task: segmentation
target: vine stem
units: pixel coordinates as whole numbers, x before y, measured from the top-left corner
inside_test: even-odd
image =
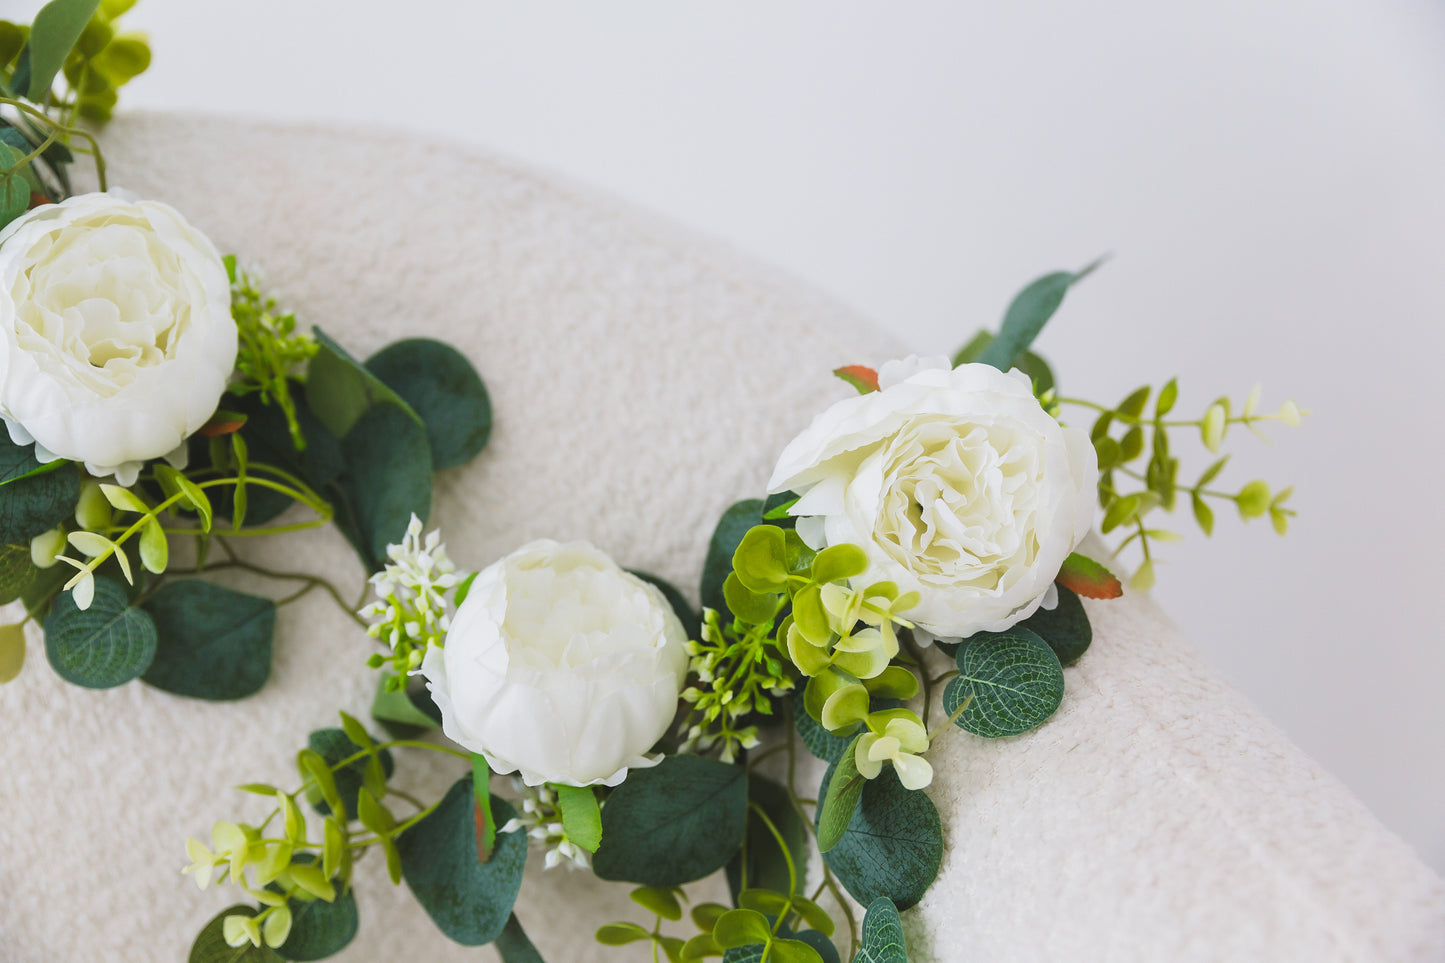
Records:
[[[322,577],[306,573],[271,570],[259,565],[241,560],[227,543],[218,538],[217,542],[230,557],[228,561],[213,563],[198,570],[203,573],[221,570],[237,569],[268,578],[284,581],[301,581],[307,583],[307,587],[280,601],[278,605],[293,601],[316,587],[323,588],[341,610],[353,621],[363,628],[370,627],[343,598],[340,591],[334,584]]]
[[[55,130],[59,131],[69,137],[78,136],[84,138],[90,144],[90,152],[96,169],[98,188],[102,193],[108,189],[103,155],[95,137],[85,130],[63,124],[29,103],[13,97],[0,97],[0,105],[11,106]]]

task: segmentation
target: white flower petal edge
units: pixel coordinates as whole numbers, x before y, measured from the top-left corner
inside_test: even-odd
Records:
[[[0,230],[0,413],[14,442],[34,445],[42,462],[61,458],[82,462],[93,476],[115,475],[122,485],[132,484],[143,461],[172,454],[211,417],[233,371],[237,352],[237,329],[230,310],[230,291],[223,261],[211,241],[168,205],[112,193],[91,193],[36,208]]]
[[[769,484],[770,492],[795,491],[802,496],[789,512],[800,517],[799,534],[815,548],[848,542],[864,548],[871,565],[860,581],[894,580],[903,592],[919,591],[923,601],[905,615],[920,626],[919,638],[963,638],[980,631],[1000,631],[1031,615],[1046,599],[1063,561],[1092,528],[1098,471],[1094,448],[1083,429],[1061,426],[1034,398],[1028,378],[1018,371],[1004,373],[984,364],[967,364],[951,370],[946,358],[908,358],[882,366],[879,391],[842,400],[823,412],[783,451]]]
[[[686,631],[659,590],[626,572],[590,543],[543,540],[530,543],[479,573],[452,621],[444,646],[429,648],[420,670],[442,715],[444,734],[465,748],[483,754],[495,773],[518,772],[526,784],[618,785],[630,769],[654,766],[661,758],[646,755],[673,722],[688,663]]]

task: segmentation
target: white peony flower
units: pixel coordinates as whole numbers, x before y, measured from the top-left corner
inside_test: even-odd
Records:
[[[802,497],[789,511],[800,518],[797,531],[813,548],[850,542],[865,549],[871,566],[858,582],[895,581],[903,592],[919,591],[923,601],[904,615],[933,637],[962,638],[983,630],[1000,631],[1031,615],[1046,598],[1062,563],[1092,527],[1098,471],[1094,449],[1084,430],[1062,426],[1041,408],[1022,372],[1004,373],[984,364],[967,364],[951,370],[946,358],[912,359],[886,364],[879,373],[879,391],[843,400],[820,414],[784,451],[769,484],[770,492],[797,491]]]
[[[607,555],[586,542],[564,543],[542,540],[530,543],[479,573],[453,619],[443,647],[431,646],[420,668],[442,716],[445,735],[470,750],[484,754],[495,773],[519,772],[526,784],[618,785],[630,768],[653,766],[660,759],[644,755],[673,723],[688,662],[685,630],[660,591],[618,567]]]
[[[159,202],[127,200],[115,194],[91,193],[36,208],[0,230],[0,412],[16,444],[34,444],[41,462],[62,458],[82,462],[94,476],[115,474],[122,485],[132,485],[142,462],[173,453],[210,418],[234,369],[238,330],[231,314],[229,284],[222,259],[211,242],[172,208]]]

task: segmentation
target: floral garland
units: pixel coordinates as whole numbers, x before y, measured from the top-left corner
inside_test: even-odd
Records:
[[[942,822],[926,791],[934,776],[929,750],[956,729],[987,739],[1021,735],[1048,721],[1065,697],[1065,668],[1083,657],[1093,638],[1085,599],[1116,599],[1124,587],[1105,565],[1078,552],[1101,507],[1104,532],[1126,531],[1115,552],[1139,551],[1133,586],[1146,589],[1153,579],[1152,543],[1174,538],[1151,521],[1188,495],[1200,528],[1213,531],[1207,498],[1232,500],[1243,520],[1268,515],[1282,534],[1292,511],[1259,480],[1230,495],[1208,487],[1224,465],[1215,461],[1195,486],[1180,485],[1169,430],[1190,429],[1215,453],[1231,426],[1300,420],[1293,402],[1261,416],[1255,391],[1236,417],[1222,398],[1195,421],[1170,417],[1178,388],[1139,389],[1114,408],[1062,396],[1031,343],[1083,272],[1046,275],[1015,298],[997,335],[982,333],[954,358],[911,359],[835,372],[859,392],[825,410],[781,453],[765,498],[735,503],[717,524],[703,569],[701,614],[669,583],[625,569],[588,542],[532,541],[473,575],[458,572],[438,534],[415,520],[373,581],[377,598],[361,612],[388,651],[369,660],[384,671],[371,716],[394,735],[379,741],[353,716],[309,736],[294,788],[245,785],[272,805],[259,822],[219,821],[209,843],[188,839],[189,872],[204,887],[219,874],[253,900],[224,910],[198,936],[196,955],[230,945],[291,959],[318,959],[343,949],[359,930],[351,870],[369,849],[381,848],[393,883],[405,882],[441,931],[462,945],[494,944],[507,963],[541,960],[513,912],[530,844],[545,851],[544,870],[564,866],[630,885],[643,918],[605,924],[595,936],[605,946],[641,943],[671,960],[900,963],[908,958],[900,918],[934,882],[943,858]],[[427,803],[392,785],[394,751],[451,755],[471,766],[442,799]],[[692,904],[681,932],[689,883],[723,872],[732,902]],[[803,751],[827,766],[815,790],[798,785]],[[1061,417],[1069,405],[1097,411],[1092,431]],[[820,879],[807,879],[811,851],[821,855]],[[1144,470],[1133,469],[1147,438],[1153,453]],[[1120,478],[1140,480],[1142,492],[1120,492]],[[321,827],[307,827],[307,803],[323,817]],[[439,725],[447,742],[418,738]]]
[[[351,714],[307,737],[292,788],[253,783],[238,788],[263,801],[258,817],[215,822],[208,842],[187,839],[188,872],[202,888],[226,881],[245,895],[201,930],[191,960],[319,960],[347,947],[359,930],[353,867],[374,850],[446,936],[463,945],[493,944],[508,963],[541,960],[513,912],[530,846],[545,850],[544,871],[565,867],[629,885],[641,918],[605,924],[595,936],[605,946],[643,945],[674,962],[720,956],[727,963],[899,963],[908,957],[901,919],[937,878],[944,847],[940,816],[928,796],[939,739],[1018,736],[1047,722],[1065,698],[1066,672],[1091,646],[1088,600],[1119,598],[1122,581],[1079,549],[1095,522],[1138,560],[1128,581],[1140,591],[1154,583],[1157,544],[1178,538],[1153,520],[1187,501],[1206,535],[1222,502],[1286,531],[1288,493],[1254,480],[1232,494],[1216,487],[1225,457],[1184,485],[1175,446],[1185,429],[1216,455],[1231,427],[1301,420],[1293,402],[1260,415],[1258,389],[1238,408],[1222,397],[1195,420],[1176,417],[1177,384],[1140,388],[1113,407],[1063,395],[1032,343],[1088,268],[1040,277],[1013,300],[997,333],[981,332],[955,356],[837,369],[857,393],[830,406],[780,454],[765,497],[737,502],[720,518],[703,565],[700,612],[666,580],[626,569],[587,542],[533,541],[473,574],[457,569],[436,531],[425,532],[434,471],[467,463],[486,446],[492,415],[483,381],[460,353],[437,341],[402,340],[361,364],[319,330],[306,334],[254,278],[169,206],[108,189],[99,144],[75,122],[107,120],[120,87],[150,63],[144,38],[115,30],[134,0],[51,0],[29,27],[0,22],[0,363],[0,601],[24,603],[24,621],[0,629],[0,682],[15,679],[25,660],[25,623],[43,623],[47,661],[68,682],[101,689],[137,679],[184,697],[233,700],[265,684],[277,609],[320,587],[379,644],[373,720],[390,734],[381,740]],[[233,540],[336,524],[372,575],[357,603],[318,575],[270,570],[244,559]],[[440,800],[422,800],[394,783],[398,752],[452,756],[467,769]],[[233,569],[298,586],[278,601],[242,593],[200,576]],[[691,904],[686,886],[721,872],[730,902]],[[67,172],[77,153],[93,158],[99,192],[74,194]],[[804,752],[827,768],[815,783],[800,770]],[[1094,420],[1087,430],[1064,414],[1080,407]]]
[[[149,49],[140,35],[116,32],[116,21],[132,4],[123,0],[54,0],[39,11],[32,26],[0,23],[0,416],[8,431],[0,435],[0,603],[23,602],[23,620],[0,628],[0,683],[15,679],[26,661],[26,623],[43,624],[47,661],[62,678],[81,687],[109,688],[135,679],[179,695],[212,700],[239,699],[258,690],[269,677],[276,610],[320,587],[353,617],[357,605],[319,575],[273,570],[247,560],[237,547],[245,539],[336,524],[370,572],[379,569],[390,543],[401,541],[413,513],[427,515],[434,471],[471,460],[487,442],[491,415],[485,386],[468,361],[448,346],[419,338],[395,343],[361,364],[319,330],[305,333],[232,257],[222,257],[208,238],[168,205],[107,188],[104,160],[95,139],[72,124],[107,120],[119,87],[149,66]],[[199,576],[240,571],[294,587],[279,600],[243,593]],[[69,169],[78,152],[92,157],[100,191],[73,194]]]

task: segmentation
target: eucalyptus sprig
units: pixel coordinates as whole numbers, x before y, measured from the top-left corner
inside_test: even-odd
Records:
[[[393,765],[390,749],[399,748],[423,749],[469,759],[469,755],[440,745],[406,740],[377,742],[355,718],[341,712],[341,730],[318,730],[296,757],[302,783],[290,792],[268,784],[253,783],[236,787],[243,792],[274,799],[277,803],[258,824],[221,820],[212,827],[210,846],[192,837],[185,841],[190,864],[183,869],[205,890],[215,877],[235,885],[259,905],[255,912],[238,912],[226,917],[222,931],[226,944],[278,947],[287,943],[300,908],[319,902],[335,906],[348,899],[354,865],[371,847],[383,850],[392,883],[402,881],[402,860],[395,839],[430,816],[442,802],[425,805],[389,784]],[[399,820],[384,800],[389,796],[402,800],[416,811]],[[304,813],[309,804],[322,816],[319,832]]]
[[[1198,419],[1170,417],[1178,398],[1178,379],[1171,379],[1155,394],[1151,385],[1138,388],[1113,407],[1078,398],[1058,397],[1058,405],[1079,406],[1098,412],[1090,432],[1100,467],[1099,502],[1103,511],[1101,529],[1105,535],[1120,529],[1128,533],[1113,552],[1116,556],[1137,541],[1142,560],[1130,580],[1136,590],[1148,590],[1155,582],[1154,542],[1179,541],[1178,533],[1151,525],[1148,516],[1156,510],[1173,513],[1182,496],[1188,496],[1195,520],[1206,536],[1213,534],[1215,515],[1211,502],[1232,504],[1243,521],[1268,516],[1277,534],[1284,535],[1295,512],[1286,505],[1293,488],[1273,489],[1265,480],[1252,480],[1233,493],[1210,486],[1229,461],[1228,454],[1208,464],[1192,485],[1179,482],[1180,464],[1173,441],[1183,430],[1197,434],[1204,449],[1218,455],[1231,427],[1241,426],[1268,442],[1261,426],[1271,421],[1297,428],[1306,412],[1289,399],[1271,413],[1260,413],[1261,388],[1256,386],[1238,409],[1227,396],[1213,401]]]

